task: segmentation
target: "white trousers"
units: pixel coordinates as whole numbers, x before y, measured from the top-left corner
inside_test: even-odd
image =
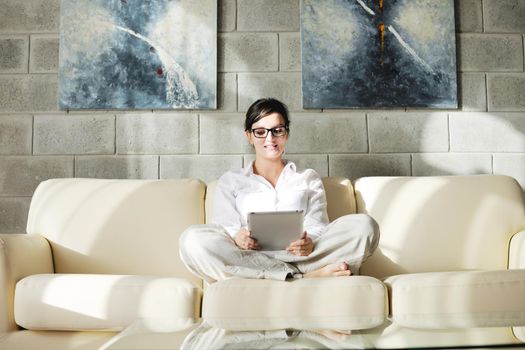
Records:
[[[268,251],[246,250],[240,249],[222,226],[209,224],[191,226],[181,234],[179,243],[180,257],[188,269],[193,273],[208,282],[212,282],[225,279],[234,276],[248,278],[261,278],[281,280],[292,277],[302,277],[302,274],[313,271],[332,263],[346,262],[353,274],[358,274],[360,266],[375,250],[379,241],[379,229],[377,223],[370,216],[363,214],[353,214],[341,217],[329,224],[323,234],[314,241],[314,251],[308,256],[297,256],[284,251]]]

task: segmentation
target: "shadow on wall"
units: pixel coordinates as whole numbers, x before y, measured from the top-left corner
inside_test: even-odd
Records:
[[[238,168],[238,162],[227,162],[209,163],[207,169],[205,157],[209,155],[220,157],[226,155],[241,158],[240,162],[243,167],[254,157],[244,138],[242,123],[247,101],[262,97],[275,97],[288,104],[296,99],[296,94],[285,87],[287,82],[275,81],[275,94],[270,93],[264,81],[257,85],[258,79],[253,79],[254,86],[247,91],[242,91],[238,88],[237,83],[219,84],[217,91],[218,112],[231,112],[230,116],[239,116],[238,125],[228,123],[223,130],[218,129],[217,133],[228,137],[229,148],[225,148],[218,144],[216,146],[226,150],[217,154],[208,152],[196,154],[186,155],[186,162],[181,161],[176,173],[181,177],[205,177],[197,174],[213,174],[216,178],[226,171]],[[415,151],[399,151],[411,159],[409,175],[438,175],[487,174],[495,172],[492,152],[484,151],[483,142],[506,136],[489,134],[492,130],[488,129],[472,130],[464,133],[452,136],[467,139],[465,150],[450,152],[424,152],[426,139],[424,135],[416,135],[411,144],[419,144]],[[355,159],[356,163],[362,163],[360,176],[395,175],[406,172],[390,164],[389,155],[395,151],[387,153],[347,153],[363,157]],[[525,124],[514,118],[505,118],[496,114],[487,114],[487,118],[494,118],[504,134],[510,135],[512,139],[525,140]],[[251,71],[253,66],[252,58],[247,58],[243,48],[232,45],[227,52],[218,52],[219,66],[226,56],[238,66],[237,72]],[[323,157],[329,158],[327,154],[316,154],[314,158],[304,154],[288,154],[287,157],[298,163],[300,167],[312,167],[322,174],[328,174],[327,160],[318,161]],[[148,176],[135,160],[125,159],[126,170],[121,177],[126,177],[132,172],[140,178]],[[459,85],[459,97],[460,108],[455,115],[449,116],[449,126],[452,119],[464,118],[461,108],[465,107],[462,97],[465,93]],[[293,126],[304,122],[300,117],[292,115],[298,110],[291,108],[293,127],[289,142],[294,142]],[[144,149],[158,141],[152,138],[151,134],[143,134],[142,140]],[[512,150],[504,149],[500,152],[525,151],[525,141],[520,145],[512,145]],[[525,189],[525,179],[518,174],[501,171],[518,178]],[[430,122],[424,128],[425,134],[433,134],[432,126]],[[457,39],[457,61],[460,68],[460,43]],[[268,71],[268,76],[281,73],[301,73],[297,71],[273,73]],[[199,142],[202,147],[204,135],[200,129]],[[323,117],[322,111],[305,111]],[[390,109],[387,111],[405,112],[405,109],[395,110]],[[414,169],[416,158],[419,165],[419,169]],[[409,133],[405,136],[413,139],[414,135]],[[161,154],[160,167],[164,166]],[[350,113],[360,110],[346,110]],[[459,27],[458,18],[455,23]],[[159,179],[164,177],[159,173]],[[349,173],[345,176],[352,178]],[[170,177],[169,172],[165,177]],[[188,112],[200,112],[197,110]],[[487,134],[483,135],[484,130]]]
[[[275,95],[265,81],[254,78],[250,89],[241,91],[237,85],[237,81],[227,83],[219,82],[217,92],[218,112],[232,113],[227,117],[238,116],[238,124],[228,123],[222,130],[218,128],[216,133],[227,136],[228,148],[224,147],[224,139],[214,141],[217,147],[226,151],[210,152],[211,145],[203,153],[202,149],[204,133],[199,125],[199,134],[200,154],[179,154],[175,163],[178,168],[175,172],[167,171],[165,175],[161,173],[167,160],[162,151],[152,152],[160,154],[158,178],[179,177],[196,177],[213,176],[217,178],[225,171],[238,168],[239,161],[242,167],[254,157],[244,138],[242,124],[247,102],[260,97],[275,97],[288,104],[297,104],[297,94],[294,84],[281,79],[275,81]],[[477,153],[474,147],[462,153],[427,153],[420,151],[410,157],[410,151],[402,153],[411,159],[411,169],[407,175],[419,175],[413,168],[415,156],[421,165],[421,174],[429,175],[479,174],[493,172],[489,153]],[[354,153],[350,150],[347,154],[361,156],[354,161],[361,164],[362,171],[359,176],[396,175],[407,172],[394,165],[390,164],[389,153]],[[105,164],[109,168],[118,168],[117,178],[147,178],[151,175],[140,156],[125,155],[130,158],[110,160],[117,165]],[[256,71],[254,57],[247,55],[245,48],[228,45],[228,52],[218,52],[218,67],[222,66],[227,56],[228,62],[234,62],[235,68],[227,71],[234,75],[233,71],[244,72]],[[296,162],[301,167],[312,167],[322,174],[330,175],[328,167],[328,154],[317,154],[313,157],[309,154],[288,154],[287,157]],[[162,132],[167,133],[174,130],[158,130],[160,123],[154,124],[155,116],[151,115],[153,129],[148,133],[139,129],[132,131],[142,143],[138,148],[145,149],[155,149],[155,143],[162,142],[162,138],[156,139],[155,136]],[[525,126],[513,120],[506,119],[501,121],[506,124],[505,128],[512,134],[518,133],[523,137]],[[292,108],[292,132],[289,142],[294,142],[294,125],[307,122],[293,115],[299,108]],[[225,156],[243,158],[236,162],[221,161],[212,163],[208,156],[217,158]],[[300,71],[272,72],[268,71],[268,77],[291,73],[300,76]],[[419,134],[419,140],[411,143],[420,143],[419,149],[424,149],[425,137]],[[471,130],[471,137],[480,139],[494,137],[490,135],[474,135],[475,131]],[[305,112],[323,117],[322,111],[313,110]],[[426,127],[425,133],[432,134],[432,124]],[[332,174],[340,175],[355,179],[351,174]],[[404,112],[405,109],[394,110],[390,108],[388,111]],[[459,53],[457,56],[458,68],[461,64]],[[180,143],[185,142],[181,134],[172,137],[181,137]],[[456,53],[460,52],[460,44],[458,40]],[[206,110],[195,110],[187,112],[206,112]],[[525,189],[525,179],[519,179]],[[410,139],[415,137],[411,134],[406,134]],[[459,21],[456,17],[456,26],[459,27]],[[346,110],[350,113],[361,110]],[[459,94],[460,104],[462,95],[461,90]],[[480,158],[479,163],[472,158]],[[160,110],[159,114],[168,113]],[[174,129],[177,124],[171,124]]]

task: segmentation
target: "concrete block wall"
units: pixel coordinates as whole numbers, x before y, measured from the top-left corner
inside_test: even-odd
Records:
[[[301,93],[300,0],[219,0],[218,67],[218,110],[165,111],[62,111],[56,107],[60,0],[1,0],[0,21],[0,232],[24,232],[31,197],[40,180],[57,177],[140,178],[154,179],[196,177],[208,181],[215,179],[226,170],[239,168],[253,159],[252,150],[243,137],[243,115],[250,104],[259,97],[273,96],[287,103],[291,110],[292,128],[286,156],[302,167],[312,167],[322,175],[357,177],[375,175],[507,174],[516,177],[525,189],[525,73],[524,68],[525,0],[456,0],[457,53],[460,109],[456,110],[391,109],[373,110],[303,110]]]

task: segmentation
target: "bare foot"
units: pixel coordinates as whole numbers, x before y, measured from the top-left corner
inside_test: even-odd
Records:
[[[329,277],[349,276],[353,273],[350,270],[348,265],[344,262],[340,263],[335,263],[327,265],[319,269],[304,274],[305,279],[306,278]]]

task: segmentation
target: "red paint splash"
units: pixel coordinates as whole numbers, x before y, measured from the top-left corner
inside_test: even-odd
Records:
[[[156,71],[157,75],[162,76],[164,73],[162,68],[157,68]]]
[[[383,22],[381,22],[378,27],[379,31],[380,49],[380,64],[382,68],[384,61],[385,41],[385,26]],[[383,0],[379,0],[379,11],[381,15],[383,12]]]
[[[384,51],[385,43],[385,27],[384,23],[380,23],[378,27],[379,29],[380,41],[381,53],[385,52]]]

